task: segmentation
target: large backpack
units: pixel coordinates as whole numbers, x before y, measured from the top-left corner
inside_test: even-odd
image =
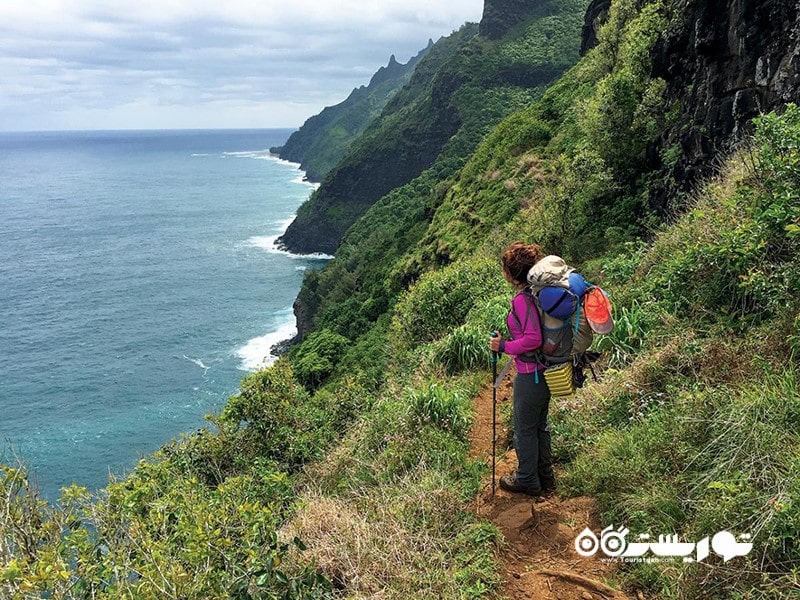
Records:
[[[567,362],[583,355],[591,345],[593,338],[593,331],[585,316],[584,299],[592,286],[586,282],[581,274],[566,265],[562,258],[550,255],[537,262],[528,272],[529,294],[539,312],[542,329],[542,337],[543,343],[541,351],[543,362],[546,366]]]
[[[529,285],[524,291],[530,310],[535,307],[539,314],[542,331],[542,346],[539,350],[519,356],[524,361],[542,364],[549,370],[568,363],[577,369],[573,378],[575,385],[580,386],[584,379],[580,367],[589,365],[598,356],[587,352],[593,340],[593,324],[599,333],[609,333],[613,326],[607,295],[601,289],[586,282],[582,275],[570,267],[558,256],[550,255],[537,262],[530,270],[527,277]],[[597,320],[605,318],[591,315],[602,315],[606,307],[609,315],[599,326]],[[587,317],[587,299],[593,312]],[[521,328],[521,320],[512,312],[513,317]],[[572,387],[563,394],[553,395],[567,395],[572,392]],[[599,301],[601,297],[605,304]]]

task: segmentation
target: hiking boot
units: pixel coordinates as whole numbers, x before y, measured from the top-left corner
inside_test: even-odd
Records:
[[[556,484],[554,478],[546,478],[540,477],[541,489],[541,493],[544,495],[550,495],[556,493]]]
[[[516,474],[510,474],[512,475],[507,475],[500,478],[500,487],[507,491],[527,494],[533,496],[540,496],[542,492],[541,489],[525,485],[518,482],[516,478]]]

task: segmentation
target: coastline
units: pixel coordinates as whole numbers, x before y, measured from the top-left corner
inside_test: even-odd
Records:
[[[297,327],[297,317],[292,307],[291,311],[292,317],[277,326],[275,330],[248,341],[244,346],[237,350],[237,354],[242,360],[242,371],[254,372],[262,368],[271,366],[282,356],[288,353],[292,347],[300,343],[301,339]],[[266,236],[256,236],[247,241],[253,246],[258,247],[269,253],[280,254],[296,260],[310,260],[327,261],[333,259],[332,255],[321,253],[299,254],[288,251],[277,242],[296,218],[296,212],[288,218],[281,222],[280,233]],[[320,182],[315,182],[309,179],[301,164],[283,159],[270,149],[266,155],[270,159],[294,168],[300,173],[292,182],[311,187],[313,192],[320,186]],[[262,353],[266,347],[266,353],[258,360],[248,360],[247,356],[255,352]],[[305,272],[306,266],[296,268]],[[248,346],[253,349],[248,352]],[[273,341],[278,338],[277,342]]]
[[[204,426],[203,415],[217,411],[245,377],[237,351],[259,336],[274,335],[263,342],[260,361],[279,357],[270,347],[295,337],[297,320],[291,311],[306,267],[323,266],[320,261],[270,254],[248,242],[249,237],[281,233],[313,189],[298,165],[267,156],[265,141],[287,133],[242,132],[64,133],[14,137],[3,179],[28,193],[9,196],[7,230],[0,251],[12,277],[0,293],[7,308],[3,337],[9,353],[0,390],[7,400],[2,433],[39,481],[45,498],[56,499],[61,488],[75,482],[97,491],[108,484],[108,473],[127,474],[138,461],[182,433]],[[49,170],[49,157],[57,159],[58,168]]]

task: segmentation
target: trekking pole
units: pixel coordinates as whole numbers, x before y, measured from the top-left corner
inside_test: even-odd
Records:
[[[492,382],[492,498],[495,494],[496,480],[496,408],[497,404],[496,399],[497,385],[496,387],[497,372],[498,352],[493,351],[491,360],[493,369]],[[498,337],[498,332],[492,332],[490,337],[494,338]]]

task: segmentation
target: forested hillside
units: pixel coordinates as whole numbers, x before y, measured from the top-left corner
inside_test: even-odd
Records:
[[[298,131],[294,132],[282,147],[270,148],[272,152],[289,161],[300,163],[308,179],[319,182],[346,154],[353,142],[380,113],[389,101],[410,79],[417,64],[433,45],[432,39],[428,46],[404,64],[398,63],[393,54],[386,66],[379,69],[373,76],[368,85],[354,89],[344,101],[334,106],[327,107],[319,114],[309,118]]]
[[[313,196],[300,208],[296,219],[279,241],[290,251],[334,253],[346,231],[371,206],[389,192],[412,181],[429,169],[435,170],[430,181],[444,180],[460,167],[482,138],[506,115],[527,105],[541,94],[546,85],[577,61],[585,0],[547,0],[528,4],[521,22],[500,39],[493,40],[477,35],[477,26],[469,25],[436,43],[419,63],[409,84],[391,99],[382,113],[352,146],[347,156],[329,173]]]
[[[487,333],[504,327],[510,292],[499,268],[499,253],[512,240],[536,241],[609,290],[615,307],[615,329],[595,342],[604,378],[551,405],[553,444],[558,460],[559,497],[587,496],[597,503],[600,523],[695,540],[722,530],[750,534],[754,551],[726,562],[716,555],[703,562],[621,563],[605,581],[606,587],[649,598],[788,598],[800,596],[800,389],[800,108],[800,15],[794,2],[635,0],[594,1],[588,8],[567,3],[487,0],[484,19],[434,46],[414,74],[319,189],[335,190],[338,181],[376,181],[374,205],[354,197],[353,208],[315,196],[315,214],[363,216],[331,237],[337,256],[321,271],[308,274],[296,306],[304,340],[273,367],[250,375],[208,427],[163,449],[95,499],[76,487],[66,491],[61,508],[38,503],[21,469],[4,469],[0,482],[6,508],[0,516],[0,589],[5,596],[69,598],[479,598],[500,596],[514,575],[501,568],[502,553],[523,551],[472,510],[490,472],[484,460],[469,450],[474,400],[491,379]],[[419,136],[448,115],[460,123],[425,167],[401,184],[383,181],[387,161],[418,148]],[[570,56],[578,62],[544,90],[529,74]]]

